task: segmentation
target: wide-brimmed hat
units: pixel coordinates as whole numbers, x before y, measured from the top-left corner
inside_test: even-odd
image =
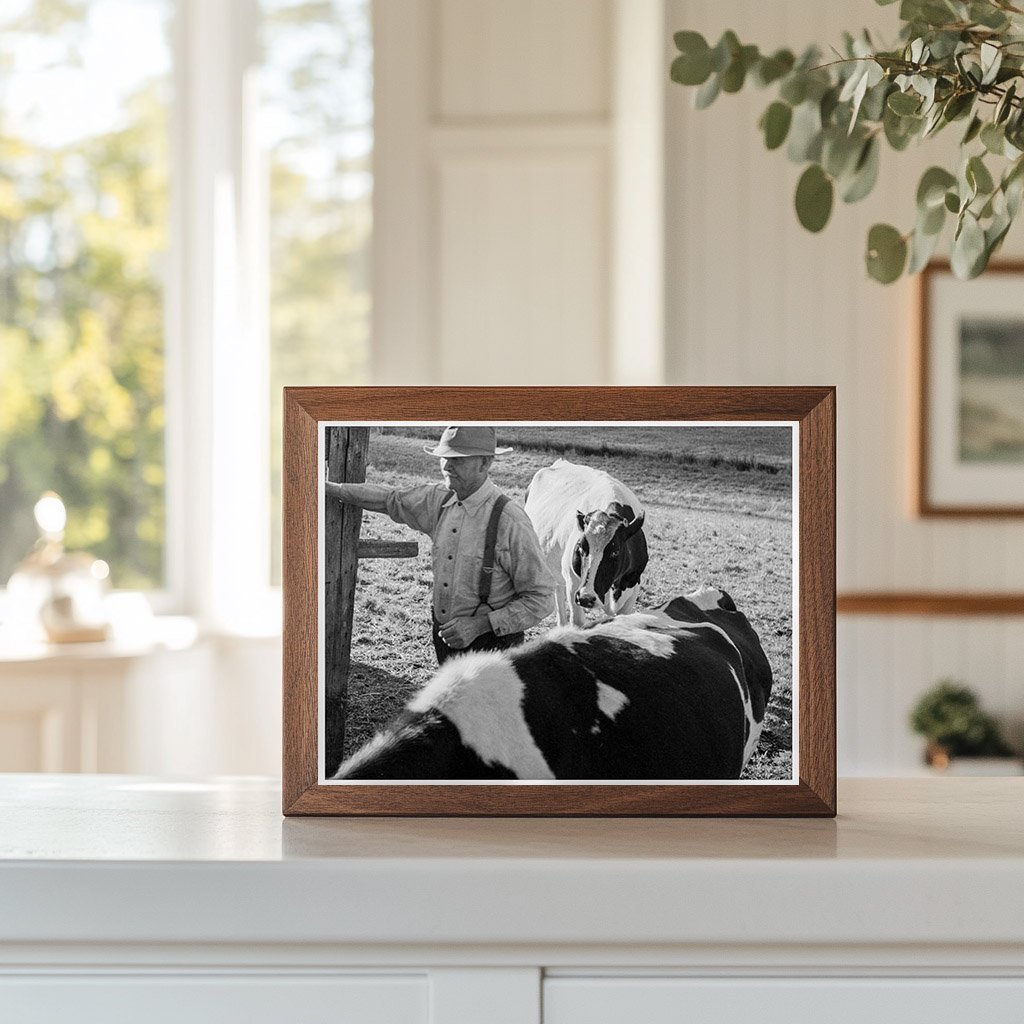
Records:
[[[506,455],[514,449],[508,447],[496,448],[496,432],[493,427],[481,426],[463,426],[448,426],[443,433],[436,447],[424,446],[424,452],[434,457],[445,458]]]

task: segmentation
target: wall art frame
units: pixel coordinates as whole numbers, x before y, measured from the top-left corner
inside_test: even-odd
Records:
[[[917,395],[913,455],[913,510],[919,517],[992,518],[1024,516],[1024,315],[1019,297],[1024,286],[1024,262],[992,262],[981,277],[963,282],[954,276],[948,262],[935,260],[921,272],[918,283],[915,375]]]
[[[830,387],[582,387],[578,388],[306,387],[284,389],[283,598],[283,811],[285,815],[407,816],[834,816],[836,812],[835,634],[835,389]],[[416,430],[429,425],[435,438],[448,423],[494,425],[501,444],[503,432],[582,430],[628,430],[632,439],[676,430],[671,438],[703,438],[710,427],[729,440],[730,430],[760,430],[773,440],[781,429],[791,435],[791,578],[763,576],[742,595],[771,593],[773,577],[780,591],[791,595],[792,776],[750,780],[713,778],[556,776],[553,772],[534,777],[335,779],[325,751],[346,698],[329,677],[346,681],[351,664],[336,624],[348,621],[346,643],[351,644],[358,558],[402,558],[413,553],[407,540],[372,541],[359,537],[363,514],[353,505],[326,499],[325,479],[360,482],[366,473],[366,448],[350,442],[369,427],[389,445],[419,445]],[[619,617],[576,633],[571,626],[552,634],[568,650],[592,646],[610,630],[630,627],[633,616]],[[671,443],[660,455],[670,473],[699,474],[722,459],[678,455]],[[691,605],[670,600],[658,613],[640,597],[638,623]],[[684,645],[652,648],[671,665]],[[669,550],[652,531],[651,560]],[[739,651],[722,627],[707,627]],[[531,650],[557,641],[541,633]],[[722,598],[708,613],[713,619],[727,604]],[[616,707],[600,721],[611,730]],[[688,600],[706,591],[687,586]],[[737,481],[746,467],[736,462]],[[764,621],[753,624],[766,637]]]

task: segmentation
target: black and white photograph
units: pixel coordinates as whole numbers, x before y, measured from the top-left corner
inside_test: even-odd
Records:
[[[319,686],[320,783],[332,785],[399,782],[794,783],[797,778],[795,636],[797,424],[777,422],[538,423],[320,423]]]

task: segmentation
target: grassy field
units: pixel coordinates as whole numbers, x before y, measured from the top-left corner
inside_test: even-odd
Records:
[[[643,578],[638,607],[653,607],[705,583],[727,590],[758,632],[774,672],[774,685],[761,742],[743,778],[790,779],[792,764],[792,511],[790,436],[788,428],[745,427],[590,427],[580,428],[516,427],[499,429],[499,444],[514,446],[515,452],[495,460],[491,479],[519,503],[534,472],[562,456],[607,471],[627,483],[644,503],[651,560]],[[420,539],[419,557],[405,560],[363,560],[359,567],[345,743],[346,757],[393,717],[436,670],[436,661],[430,639],[430,540],[380,515],[364,513],[362,537]],[[367,481],[401,488],[439,479],[436,461],[422,452],[424,441],[436,441],[440,428],[389,428],[371,434]],[[528,635],[539,633],[554,624],[553,614]]]

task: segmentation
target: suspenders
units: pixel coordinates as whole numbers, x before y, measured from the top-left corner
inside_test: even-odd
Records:
[[[506,494],[499,494],[492,508],[485,537],[484,556],[480,574],[478,590],[480,604],[489,604],[497,535],[499,523],[504,507],[510,500]]]

